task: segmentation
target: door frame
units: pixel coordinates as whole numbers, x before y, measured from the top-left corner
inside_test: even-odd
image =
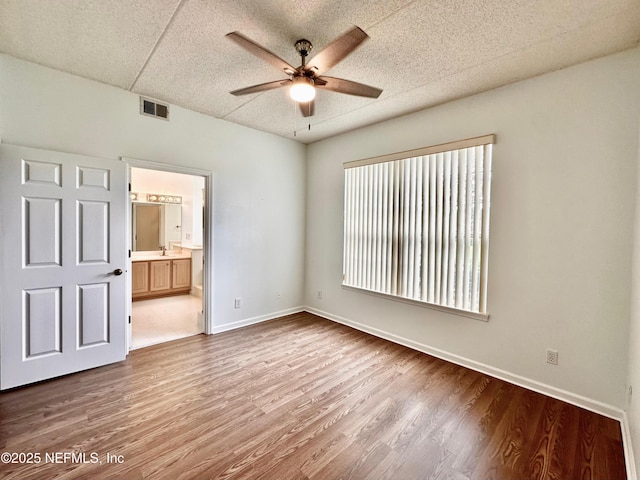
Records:
[[[202,294],[204,329],[204,333],[208,335],[213,333],[213,246],[213,172],[209,170],[145,160],[122,156],[121,160],[127,163],[128,167],[138,168],[204,177],[205,183],[203,234],[203,255],[205,260],[203,266],[203,289]],[[131,242],[131,201],[129,197],[129,203],[127,223],[128,242]],[[131,308],[132,302],[130,293],[131,285],[129,280],[128,285],[129,292],[128,315],[131,315]],[[131,341],[129,341],[129,350],[131,347]],[[128,170],[130,175],[130,168]]]

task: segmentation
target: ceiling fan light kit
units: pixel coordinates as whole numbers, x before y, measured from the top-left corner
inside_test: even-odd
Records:
[[[235,90],[229,93],[238,96],[261,92],[282,87],[289,86],[291,98],[297,102],[304,117],[313,116],[315,109],[314,100],[316,93],[316,88],[352,95],[377,99],[383,90],[348,80],[330,77],[323,77],[322,74],[337,64],[358,47],[368,36],[360,27],[354,27],[336,39],[307,63],[306,59],[313,47],[310,41],[301,38],[293,45],[301,58],[301,66],[295,68],[273,53],[250,39],[237,32],[231,32],[225,36],[257,57],[275,67],[280,71],[289,76],[289,80],[278,80]]]
[[[292,99],[300,103],[306,103],[314,99],[316,94],[313,80],[309,77],[305,77],[297,76],[292,79],[292,84],[290,88],[290,95]]]

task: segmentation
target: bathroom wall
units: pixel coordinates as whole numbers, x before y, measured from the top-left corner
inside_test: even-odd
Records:
[[[182,197],[182,224],[181,241],[187,245],[202,245],[202,211],[203,207],[202,196],[202,190],[204,186],[204,177],[138,168],[132,167],[131,172],[131,191],[139,194],[138,200],[144,202],[148,193],[171,195],[177,195]]]

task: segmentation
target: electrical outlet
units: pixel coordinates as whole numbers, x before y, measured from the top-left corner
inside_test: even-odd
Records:
[[[282,296],[281,292],[279,290],[277,293],[276,291],[276,296],[277,300],[281,300]]]
[[[241,307],[241,298],[235,298],[234,303],[234,308],[236,309],[240,309]]]
[[[320,300],[324,299],[323,298],[323,294],[322,290],[318,290],[317,294],[317,298]]]
[[[547,349],[546,352],[547,363],[554,365],[558,365],[558,351],[553,350],[551,349]]]

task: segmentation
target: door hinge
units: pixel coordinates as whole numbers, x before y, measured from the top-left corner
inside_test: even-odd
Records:
[[[129,183],[128,186],[128,191],[131,192],[131,183]]]
[[[132,318],[130,315],[128,318],[128,323],[131,324],[132,322]]]
[[[131,249],[129,249],[128,252],[128,257],[131,258]]]

